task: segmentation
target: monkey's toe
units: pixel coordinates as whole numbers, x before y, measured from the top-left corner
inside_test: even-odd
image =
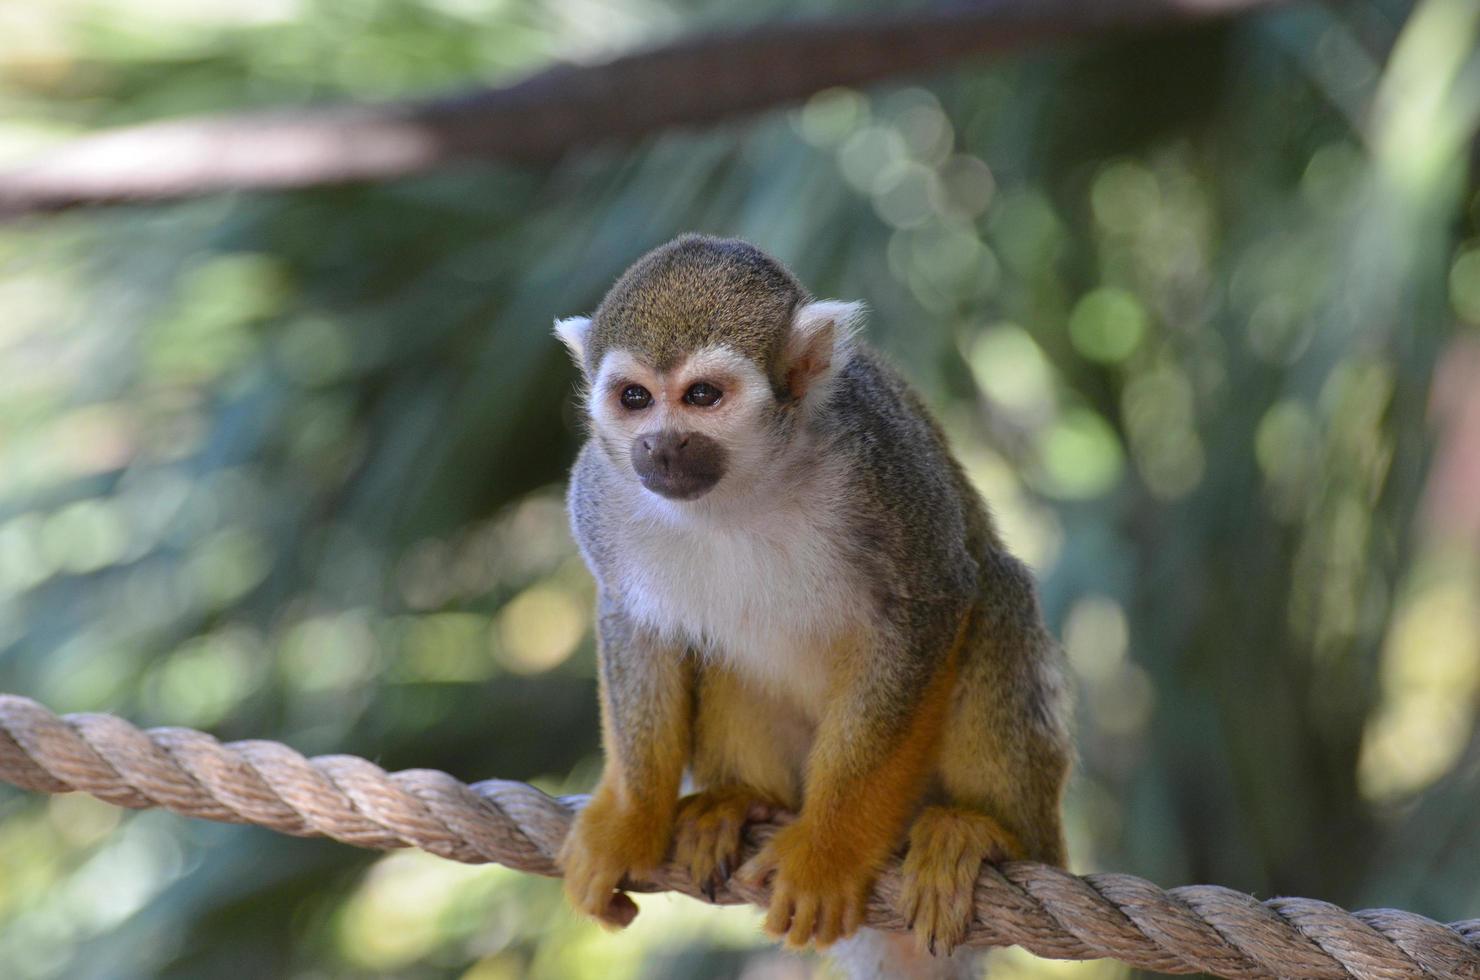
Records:
[[[688,869],[692,880],[711,900],[738,866],[744,831],[747,823],[769,819],[777,813],[777,805],[745,787],[731,786],[713,788],[684,798],[679,804],[675,840],[675,860]]]
[[[772,888],[764,929],[791,948],[802,948],[810,942],[821,949],[854,933],[863,922],[876,869],[865,861],[834,860],[832,855],[817,853],[805,829],[793,824],[780,832],[736,874],[742,880],[759,887],[769,880]]]
[[[975,884],[983,861],[997,862],[1021,856],[1021,848],[1013,835],[984,813],[953,807],[929,807],[921,813],[910,830],[909,848],[903,866],[899,910],[914,931],[918,947],[933,954],[948,955],[964,939],[972,917]]]
[[[867,906],[867,888],[846,888],[835,891],[812,891],[799,889],[789,882],[784,880],[776,882],[764,924],[766,931],[792,949],[802,949],[810,943],[821,950],[850,935],[861,926]]]

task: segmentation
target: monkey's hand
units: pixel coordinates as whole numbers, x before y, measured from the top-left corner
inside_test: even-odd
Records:
[[[634,901],[617,887],[624,877],[641,877],[660,866],[667,851],[671,835],[672,821],[656,814],[625,807],[611,795],[598,791],[574,823],[562,847],[558,860],[564,875],[566,893],[576,909],[592,917],[608,928],[621,929],[630,924],[639,911]]]
[[[812,941],[820,949],[852,934],[862,923],[871,887],[878,872],[878,862],[858,853],[853,841],[817,831],[804,817],[784,828],[738,873],[742,880],[758,887],[770,874],[773,893],[765,923],[766,931],[797,949]]]
[[[908,852],[903,865],[899,910],[914,931],[918,949],[947,956],[964,938],[972,917],[975,884],[983,861],[997,862],[1022,857],[1022,849],[1015,837],[987,814],[962,808],[932,806],[923,810],[910,829]]]
[[[682,799],[678,805],[674,860],[688,869],[692,879],[710,900],[714,901],[716,890],[727,881],[739,863],[739,853],[746,824],[771,819],[783,809],[777,803],[744,786],[733,785],[710,788]]]

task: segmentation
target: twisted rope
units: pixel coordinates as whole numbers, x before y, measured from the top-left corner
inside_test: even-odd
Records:
[[[295,836],[321,836],[372,850],[413,846],[462,863],[494,862],[547,877],[560,874],[554,858],[582,798],[553,798],[526,784],[495,779],[467,786],[444,772],[422,769],[388,773],[366,760],[344,754],[306,758],[282,744],[255,740],[223,744],[203,733],[181,728],[139,729],[114,716],[95,714],[58,716],[28,698],[0,694],[0,779],[45,794],[80,791],[129,809],[161,807],[183,815],[260,826]],[[1351,913],[1328,903],[1299,897],[1261,901],[1218,885],[1164,889],[1123,873],[1078,876],[1030,861],[982,869],[967,944],[979,947],[1018,945],[1042,957],[1080,960],[1111,956],[1139,968],[1167,973],[1203,972],[1230,978],[1300,977],[1315,980],[1391,980],[1426,977],[1480,980],[1480,918],[1444,925],[1413,913],[1379,908]],[[906,931],[894,907],[901,883],[894,867],[877,884],[866,923],[879,930]],[[671,863],[634,891],[669,890],[707,901],[684,871]],[[717,904],[766,903],[767,893],[732,882],[714,896]],[[749,835],[752,852],[776,827],[761,824]]]

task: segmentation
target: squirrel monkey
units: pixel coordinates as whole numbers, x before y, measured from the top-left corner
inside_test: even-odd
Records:
[[[1065,676],[1059,651],[1042,624],[1030,572],[1006,551],[988,513],[917,396],[857,336],[860,304],[813,299],[781,263],[743,242],[687,234],[643,256],[613,286],[592,316],[559,320],[555,330],[583,371],[591,435],[573,469],[568,500],[576,540],[597,581],[604,772],[560,853],[568,895],[576,908],[611,926],[626,926],[638,910],[618,885],[659,866],[671,852],[709,892],[733,874],[774,886],[765,928],[794,946],[830,944],[859,928],[874,879],[903,842],[907,847],[901,908],[922,946],[948,951],[965,936],[980,862],[1020,858],[1063,864],[1060,801],[1071,757]],[[745,823],[787,811],[796,815],[748,865],[736,868]],[[696,792],[679,799],[686,771]]]

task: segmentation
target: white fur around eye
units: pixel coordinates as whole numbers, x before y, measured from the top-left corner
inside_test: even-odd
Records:
[[[714,347],[699,351],[673,371],[684,391],[693,384],[702,381],[717,384],[723,392],[723,398],[733,403],[742,399],[752,405],[762,404],[757,400],[770,394],[769,384],[764,374],[751,359],[726,347]],[[716,379],[727,379],[720,384]]]
[[[593,417],[597,417],[599,411],[607,410],[615,404],[618,382],[638,384],[646,388],[657,397],[658,377],[625,351],[612,351],[605,354],[595,370],[589,389],[588,396]]]

